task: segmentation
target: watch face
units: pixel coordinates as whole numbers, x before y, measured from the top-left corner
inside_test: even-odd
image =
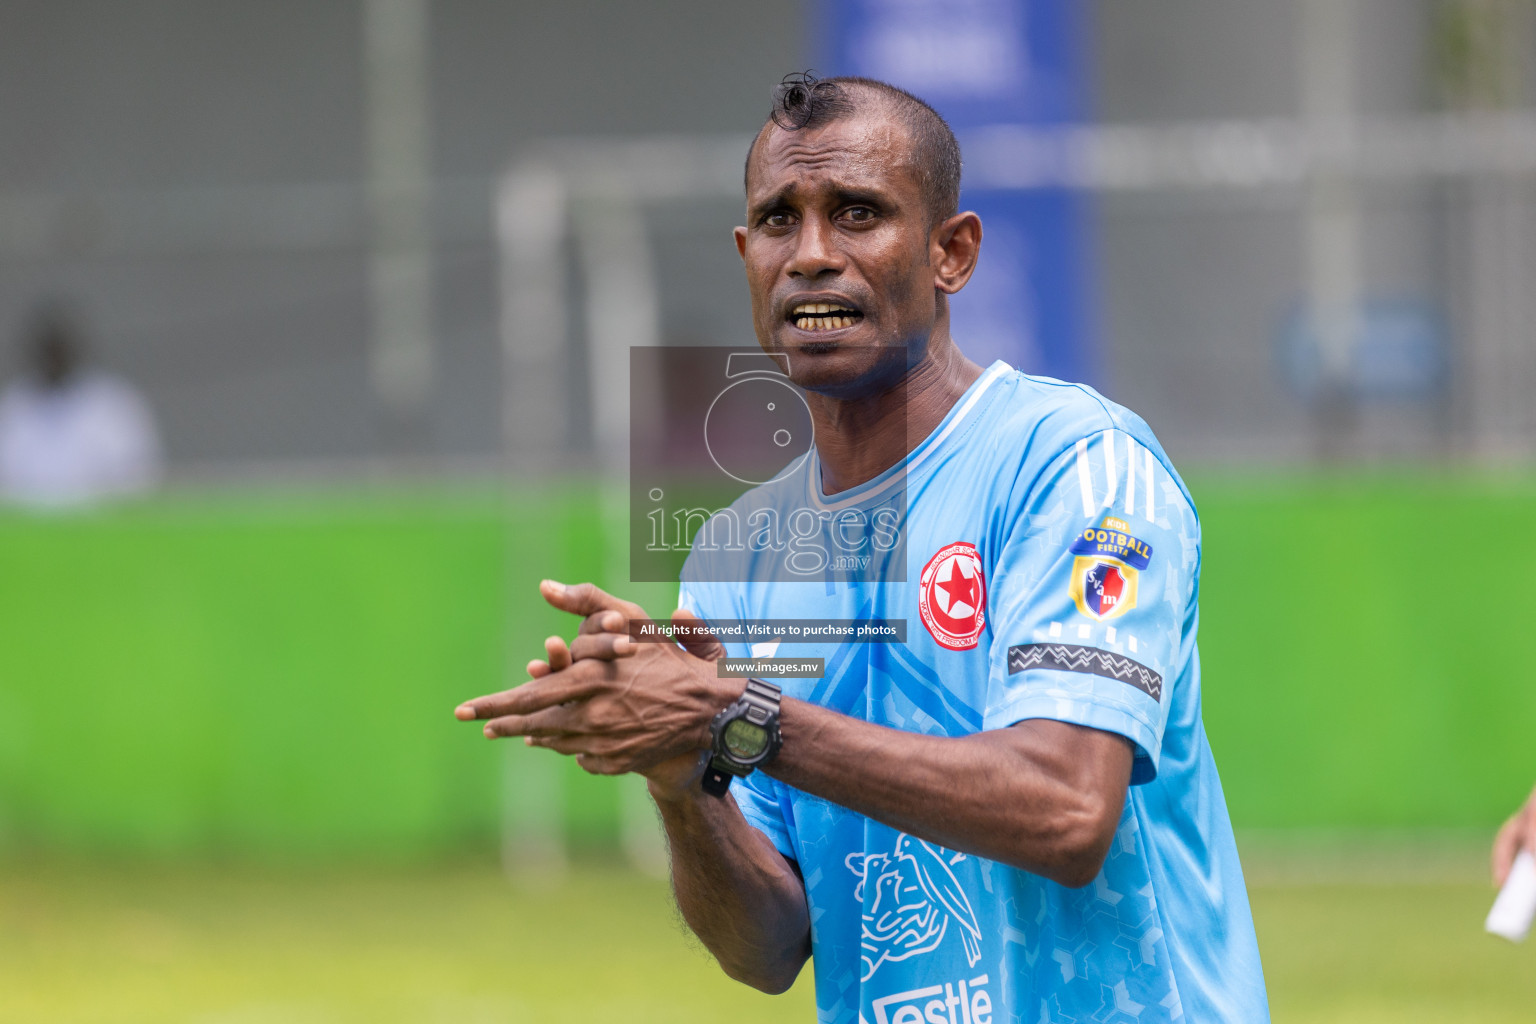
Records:
[[[727,723],[722,735],[723,746],[728,754],[738,761],[749,762],[761,756],[767,749],[769,734],[765,728],[739,718]]]

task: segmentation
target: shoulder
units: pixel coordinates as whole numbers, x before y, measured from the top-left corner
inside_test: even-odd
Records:
[[[131,409],[136,411],[145,407],[146,403],[138,390],[126,380],[107,373],[97,371],[83,377],[74,387],[79,401],[120,409]]]
[[[1150,429],[1142,418],[1129,409],[1110,400],[1088,385],[1028,374],[1015,370],[999,377],[992,437],[1011,443],[1007,448],[1024,456],[1051,458],[1069,449],[1079,440],[1110,430],[1117,430],[1140,437],[1153,438]]]
[[[35,398],[35,389],[23,381],[18,380],[10,382],[0,387],[0,410],[11,411],[32,403]]]
[[[1101,463],[1123,467],[1121,473],[1130,473],[1133,458],[1145,475],[1147,458],[1164,471],[1170,484],[1188,501],[1188,491],[1151,427],[1134,411],[1109,399],[1089,385],[1027,374],[1014,370],[1000,377],[991,425],[977,443],[988,446],[1002,463],[996,467],[999,475],[1011,477],[1028,491],[1058,475],[1065,468],[1085,473],[1089,459],[1097,476]]]

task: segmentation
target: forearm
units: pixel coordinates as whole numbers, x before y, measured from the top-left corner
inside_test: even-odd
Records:
[[[802,884],[788,863],[761,832],[748,824],[734,800],[706,795],[696,789],[682,794],[669,794],[652,785],[652,794],[661,813],[670,847],[672,878],[679,909],[690,928],[714,955],[727,975],[766,992],[779,993],[790,987],[810,953],[809,918]]]
[[[1027,721],[1011,728],[956,738],[923,736],[866,723],[805,702],[785,700],[782,711],[783,749],[766,771],[787,784],[942,846],[1020,867],[1072,886],[1085,884],[1097,874],[1122,809],[1131,756],[1130,744],[1121,737],[1055,722]]]

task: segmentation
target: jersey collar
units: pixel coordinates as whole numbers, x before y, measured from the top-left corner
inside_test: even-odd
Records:
[[[903,459],[869,481],[831,496],[823,492],[819,454],[813,446],[806,464],[806,497],[812,507],[834,511],[882,498],[912,474],[932,463],[935,453],[942,451],[961,425],[976,412],[982,398],[997,380],[1014,369],[1006,362],[1000,359],[995,361],[971,384],[936,427]]]

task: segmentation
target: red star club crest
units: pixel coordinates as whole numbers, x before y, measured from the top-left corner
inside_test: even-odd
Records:
[[[975,545],[958,542],[944,547],[929,560],[920,577],[919,608],[925,627],[940,645],[951,650],[969,650],[976,646],[985,625],[986,592],[981,560]]]

